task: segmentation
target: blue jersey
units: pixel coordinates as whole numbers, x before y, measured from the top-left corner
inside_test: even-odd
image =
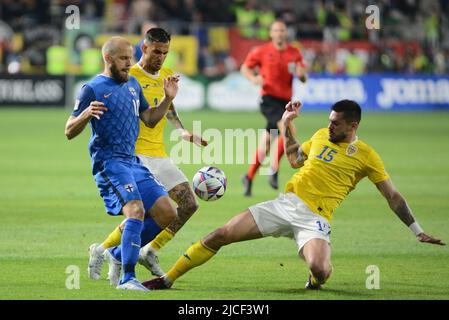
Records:
[[[119,159],[127,161],[134,161],[135,155],[135,145],[139,132],[139,113],[145,111],[149,106],[142,92],[142,90],[138,82],[134,77],[130,76],[128,82],[119,82],[112,78],[102,75],[98,75],[82,87],[75,105],[72,115],[77,116],[90,105],[91,101],[98,101],[103,102],[108,109],[99,119],[93,118],[89,121],[92,131],[92,135],[89,142],[89,150],[92,162],[94,176],[101,169],[102,163],[106,160],[115,159]]]

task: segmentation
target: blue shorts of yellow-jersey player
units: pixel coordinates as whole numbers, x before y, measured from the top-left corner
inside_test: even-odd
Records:
[[[159,197],[168,195],[167,191],[148,169],[142,165],[137,157],[132,161],[127,161],[116,159],[108,160],[103,163],[100,169],[95,175],[95,180],[101,196],[105,204],[106,212],[111,215],[118,215],[122,214],[121,210],[125,204],[133,200],[142,200],[146,214]]]

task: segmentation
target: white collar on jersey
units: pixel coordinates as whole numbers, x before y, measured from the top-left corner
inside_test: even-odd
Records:
[[[143,67],[139,64],[141,63],[137,62],[137,65],[140,70],[145,74],[150,77],[154,78],[158,78],[159,76],[160,71],[159,70],[156,74],[152,74],[143,69]]]

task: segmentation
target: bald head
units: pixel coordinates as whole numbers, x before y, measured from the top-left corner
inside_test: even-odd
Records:
[[[110,56],[114,56],[120,51],[124,49],[126,50],[128,48],[132,48],[132,46],[125,38],[117,36],[111,38],[105,42],[102,48],[102,53],[104,61],[107,62],[106,59],[106,55]]]
[[[102,53],[103,59],[105,63],[105,74],[117,80],[117,81],[124,82],[128,81],[129,75],[129,69],[131,65],[131,61],[132,57],[133,49],[131,45],[125,38],[116,36],[111,38],[105,42],[102,48]]]

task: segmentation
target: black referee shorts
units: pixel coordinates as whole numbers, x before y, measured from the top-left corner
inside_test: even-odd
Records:
[[[265,95],[261,97],[260,109],[265,118],[266,118],[267,122],[266,130],[269,131],[272,129],[278,129],[277,124],[282,118],[282,116],[285,110],[285,107],[289,100],[285,100],[274,97],[270,95]]]

